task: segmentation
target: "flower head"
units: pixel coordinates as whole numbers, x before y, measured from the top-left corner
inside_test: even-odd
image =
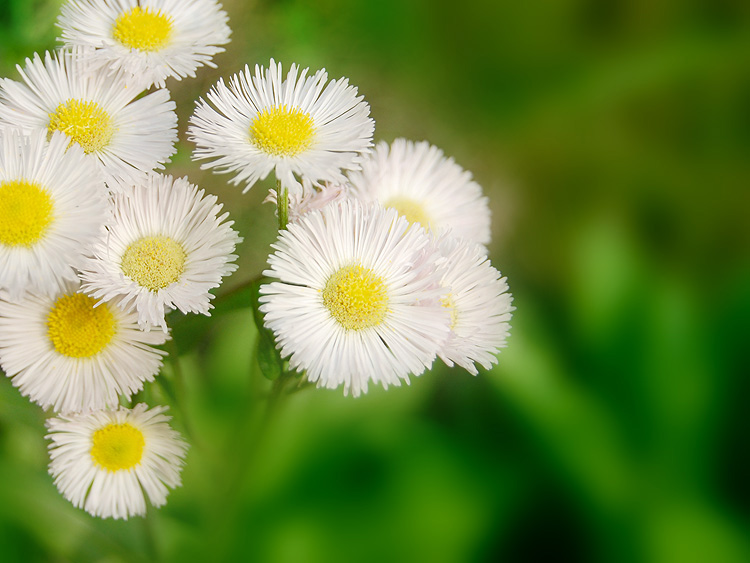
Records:
[[[132,410],[122,407],[112,410],[95,411],[90,413],[61,416],[47,420],[50,458],[49,472],[62,495],[76,506],[97,517],[123,519],[136,515],[143,516],[146,512],[145,495],[155,507],[165,504],[168,490],[180,485],[180,473],[187,446],[178,433],[168,425],[169,418],[163,414],[167,407],[155,407],[149,410],[145,404],[138,404]]]
[[[161,167],[175,151],[174,143],[177,139],[175,105],[169,98],[169,92],[163,88],[136,99],[142,90],[128,87],[121,72],[113,75],[105,69],[95,69],[82,55],[85,50],[77,49],[72,51],[62,50],[53,54],[45,53],[44,61],[37,53],[32,60],[26,59],[26,68],[18,67],[23,82],[0,78],[0,123],[20,128],[27,132],[52,133],[59,130],[67,136],[71,145],[76,144],[95,162],[109,187],[115,191],[121,186],[140,182],[147,172]]]
[[[361,171],[350,172],[349,177],[352,185],[351,196],[366,202],[376,201],[385,207],[394,208],[411,223],[416,223],[437,235],[447,230],[453,235],[485,246],[490,240],[490,212],[487,198],[483,196],[481,187],[472,180],[471,174],[463,169],[451,158],[447,158],[440,149],[424,141],[417,143],[403,139],[397,139],[390,145],[381,141],[363,161]]]
[[[166,78],[195,77],[195,70],[204,65],[215,67],[211,58],[224,50],[223,45],[229,42],[230,30],[227,24],[228,17],[216,0],[183,0],[176,2],[169,0],[70,0],[62,6],[58,23],[66,47],[90,47],[84,54],[95,66],[102,66],[114,71],[122,71],[129,86],[147,88],[154,84],[164,88]]]
[[[106,189],[92,162],[86,158],[81,148],[77,146],[68,147],[69,140],[61,133],[53,134],[48,143],[46,132],[37,131],[29,135],[7,128],[0,128],[0,288],[6,289],[13,300],[29,291],[45,294],[57,291],[68,281],[77,279],[76,267],[80,265],[86,251],[96,238],[107,213]]]
[[[168,337],[163,331],[145,332],[138,329],[137,316],[105,303],[97,304],[95,299],[78,292],[80,283],[69,283],[63,291],[49,295],[28,295],[18,302],[0,301],[0,365],[22,393],[41,406],[62,413],[93,410],[116,406],[121,395],[128,399],[132,394],[142,389],[145,381],[152,381],[162,365],[163,352],[152,346],[164,344]]]
[[[307,76],[308,68],[301,71],[293,64],[284,79],[281,66],[272,59],[269,69],[256,66],[254,76],[248,67],[231,78],[228,88],[221,79],[207,95],[208,101],[199,100],[189,128],[190,140],[197,144],[194,159],[211,159],[203,168],[215,167],[218,171],[236,173],[233,183],[246,182],[245,191],[273,170],[282,184],[292,192],[302,190],[301,182],[294,175],[316,182],[325,181],[340,183],[345,181],[342,170],[357,169],[361,154],[370,147],[375,122],[369,117],[369,106],[345,78],[328,82],[326,70],[319,70],[312,76]]]
[[[209,315],[213,296],[208,290],[219,286],[223,277],[236,270],[234,250],[241,237],[231,228],[233,221],[226,222],[228,214],[219,215],[222,208],[214,195],[207,195],[183,178],[178,179],[158,174],[150,174],[142,185],[133,186],[114,197],[113,218],[93,247],[92,255],[82,266],[83,292],[105,301],[116,299],[120,307],[136,309],[141,328],[160,326],[166,331],[165,314],[173,309]]]
[[[356,396],[367,391],[369,380],[383,385],[399,385],[412,374],[418,375],[430,366],[448,332],[449,313],[440,300],[443,295],[435,263],[438,258],[432,239],[421,230],[409,228],[409,224],[394,211],[347,201],[307,214],[281,234],[269,259],[270,269],[263,274],[279,280],[261,287],[261,300],[266,326],[275,333],[282,356],[288,356],[291,368],[305,371],[308,379],[328,388],[342,386]]]
[[[509,332],[513,298],[509,292],[506,279],[492,266],[479,245],[451,237],[443,236],[439,243],[443,261],[441,284],[449,291],[443,299],[443,304],[451,313],[450,335],[438,354],[447,365],[457,364],[473,374],[477,375],[476,362],[486,369],[498,361],[496,356],[505,345]]]

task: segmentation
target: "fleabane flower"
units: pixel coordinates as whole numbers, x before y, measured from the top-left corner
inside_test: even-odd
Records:
[[[52,293],[63,287],[66,281],[77,279],[76,267],[80,265],[84,254],[97,237],[108,210],[104,183],[93,164],[78,146],[68,147],[68,138],[60,133],[53,134],[48,142],[46,132],[38,131],[25,135],[19,130],[0,127],[0,288],[4,288],[12,299],[18,298],[28,291],[44,294]]]
[[[75,506],[83,509],[93,516],[104,518],[126,519],[131,516],[143,516],[146,512],[146,495],[152,506],[158,507],[165,504],[168,491],[181,485],[180,474],[187,446],[178,433],[168,425],[169,417],[164,415],[165,407],[155,407],[149,410],[142,402],[131,409],[120,407],[114,410],[104,410],[56,417],[47,420],[50,461],[49,471],[59,492]]]
[[[58,24],[62,31],[61,39],[67,47],[90,47],[85,56],[96,65],[123,72],[129,86],[149,88],[152,84],[164,88],[166,78],[173,77],[179,80],[185,76],[195,77],[195,70],[204,65],[215,67],[211,57],[225,50],[221,46],[229,42],[230,31],[227,14],[215,0],[70,0],[62,6]]]
[[[263,274],[277,280],[260,287],[261,309],[266,327],[273,331],[283,357],[289,356],[290,367],[305,372],[308,380],[328,388],[344,387],[344,392],[356,396],[367,391],[370,380],[385,387],[408,382],[410,374],[418,375],[430,366],[448,333],[449,311],[441,304],[446,292],[440,288],[438,271],[434,264],[440,259],[431,238],[422,229],[409,229],[409,223],[394,211],[344,200],[310,212],[280,234],[269,259],[270,269]]]
[[[188,129],[189,137],[196,145],[193,159],[211,159],[201,168],[214,168],[218,171],[235,173],[232,183],[245,182],[244,192],[273,171],[282,185],[292,192],[303,189],[296,175],[316,183],[324,181],[339,183],[347,181],[341,170],[357,169],[362,155],[372,144],[374,122],[369,116],[369,106],[345,78],[327,83],[328,75],[323,69],[310,76],[307,68],[301,71],[293,64],[285,78],[281,66],[272,59],[268,69],[257,66],[253,75],[247,65],[244,71],[231,77],[228,87],[221,79],[207,94],[208,101],[199,100]]]
[[[116,406],[121,395],[128,399],[132,394],[142,389],[145,381],[152,381],[161,367],[164,352],[153,347],[165,343],[167,335],[161,331],[147,332],[139,330],[136,315],[105,303],[97,304],[96,300],[78,292],[80,283],[69,283],[63,291],[49,295],[28,295],[18,302],[0,301],[0,365],[21,393],[44,408],[63,413],[93,410]]]
[[[0,123],[21,128],[26,132],[62,132],[68,136],[71,145],[77,144],[97,165],[109,187],[114,189],[141,181],[147,172],[161,168],[174,152],[177,137],[175,105],[166,89],[160,89],[138,98],[141,89],[128,87],[121,73],[111,75],[107,69],[96,70],[82,58],[82,49],[58,51],[54,54],[45,53],[44,60],[36,53],[33,60],[27,59],[25,68],[17,67],[23,82],[0,78]]]
[[[492,266],[480,245],[450,237],[442,236],[438,246],[443,257],[441,283],[449,292],[443,299],[443,305],[451,313],[450,336],[437,354],[448,366],[459,365],[474,375],[478,374],[475,363],[488,370],[497,360],[497,355],[506,342],[509,332],[513,297],[508,291],[507,280]]]
[[[350,196],[366,202],[376,201],[385,207],[394,208],[412,223],[420,225],[438,236],[444,231],[450,231],[451,235],[486,246],[490,240],[490,211],[487,198],[483,196],[481,187],[472,179],[472,175],[446,156],[442,150],[425,141],[415,142],[400,138],[389,144],[381,141],[361,163],[361,170],[348,173],[352,186]]]
[[[115,195],[113,201],[113,217],[93,246],[92,256],[80,266],[84,293],[105,301],[115,299],[122,308],[132,308],[137,312],[139,324],[144,330],[157,325],[167,330],[165,314],[173,309],[209,315],[210,301],[213,297],[209,290],[219,286],[223,277],[236,270],[234,250],[241,239],[231,227],[234,221],[226,221],[229,213],[219,214],[222,206],[214,195],[207,195],[185,179],[152,173],[140,184]]]

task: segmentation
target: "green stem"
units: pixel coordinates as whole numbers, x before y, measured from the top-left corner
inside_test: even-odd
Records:
[[[173,369],[174,381],[174,388],[170,389],[167,381],[164,381],[162,386],[168,394],[174,400],[175,406],[180,413],[184,429],[189,440],[195,445],[195,435],[192,428],[187,410],[187,406],[186,391],[184,381],[184,375],[180,365],[178,348],[174,339],[170,339],[168,344],[169,348],[169,358]],[[160,381],[163,376],[159,376]]]
[[[286,230],[288,222],[289,204],[288,191],[286,187],[281,187],[281,181],[277,179],[276,194],[277,192],[277,204],[279,224],[279,231]]]

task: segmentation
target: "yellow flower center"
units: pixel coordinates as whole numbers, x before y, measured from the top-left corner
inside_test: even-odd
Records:
[[[157,51],[168,43],[171,35],[173,22],[171,17],[162,14],[160,10],[152,11],[148,8],[135,7],[129,11],[124,12],[117,18],[113,30],[113,37],[124,46],[144,51]]]
[[[371,270],[356,264],[341,268],[329,278],[322,292],[323,303],[336,321],[348,330],[360,330],[379,325],[385,318],[389,300],[387,291],[384,281]]]
[[[57,300],[47,318],[48,336],[57,351],[63,355],[75,358],[81,358],[94,356],[107,346],[115,334],[115,318],[105,303],[95,307],[96,300],[86,295],[76,293],[68,295],[64,295]]]
[[[397,210],[399,214],[404,217],[412,224],[418,224],[429,230],[429,226],[430,220],[423,207],[420,203],[412,199],[404,197],[393,197],[384,204],[384,207],[393,208]]]
[[[49,132],[61,131],[71,138],[71,143],[78,143],[83,149],[86,154],[100,150],[109,144],[114,131],[111,116],[95,102],[72,99],[66,101],[58,105],[54,113],[49,114],[50,120],[48,128]]]
[[[122,271],[136,283],[155,292],[179,280],[184,270],[186,255],[181,245],[167,236],[158,236],[141,238],[128,247],[123,255],[121,265]]]
[[[310,147],[314,134],[314,127],[312,118],[306,113],[296,108],[288,108],[285,104],[274,108],[265,109],[259,113],[253,121],[249,129],[250,139],[259,149],[267,153],[278,156],[294,156]]]
[[[42,238],[53,219],[53,202],[48,192],[37,184],[19,180],[0,183],[0,243],[9,246],[24,246],[29,247]]]
[[[96,465],[111,472],[130,469],[140,463],[145,445],[144,437],[142,432],[128,423],[117,424],[112,423],[93,432],[92,441],[91,456]]]

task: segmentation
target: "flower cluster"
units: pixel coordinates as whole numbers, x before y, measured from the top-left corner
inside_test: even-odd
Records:
[[[226,14],[215,0],[68,0],[58,20],[65,46],[19,65],[20,80],[0,79],[0,366],[23,395],[57,415],[48,420],[52,477],[63,496],[94,516],[122,518],[146,513],[146,496],[155,507],[164,503],[169,488],[177,487],[187,445],[167,423],[165,407],[121,406],[158,376],[166,353],[158,347],[169,339],[168,312],[209,314],[214,290],[236,267],[234,250],[241,240],[216,198],[186,180],[159,173],[175,152],[177,116],[164,81],[192,76],[230,40]],[[490,212],[487,199],[469,173],[428,142],[373,143],[374,125],[369,106],[345,77],[329,81],[325,70],[287,69],[272,59],[268,67],[254,66],[218,83],[197,103],[187,131],[202,167],[235,174],[231,181],[247,190],[273,172],[277,183],[267,199],[277,204],[280,232],[269,256],[257,308],[278,351],[284,377],[294,376],[358,397],[371,383],[395,387],[430,368],[436,358],[477,375],[477,365],[489,370],[508,337],[512,298],[505,279],[489,262]]]
[[[20,80],[0,78],[0,366],[23,395],[57,415],[49,419],[50,471],[60,492],[75,505],[96,516],[122,518],[146,513],[145,494],[155,507],[165,503],[168,489],[176,487],[188,444],[168,425],[165,407],[120,406],[159,374],[165,354],[160,348],[170,337],[165,315],[173,309],[209,315],[213,290],[236,268],[234,250],[240,238],[215,198],[182,179],[158,173],[175,152],[177,116],[164,78],[190,76],[228,41],[227,16],[216,1],[72,0],[63,6],[59,21],[65,45],[56,51],[34,56],[18,67]]]

